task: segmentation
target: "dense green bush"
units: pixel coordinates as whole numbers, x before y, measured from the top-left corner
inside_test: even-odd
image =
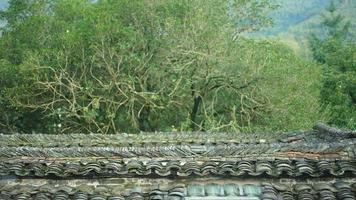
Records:
[[[329,111],[330,115],[330,123],[339,126],[346,127],[354,129],[356,128],[356,59],[356,44],[348,44],[339,48],[335,51],[329,52],[326,59],[326,63],[324,73],[323,87],[321,91],[321,102],[324,108]]]

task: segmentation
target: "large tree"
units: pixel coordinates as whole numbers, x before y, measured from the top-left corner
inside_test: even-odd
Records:
[[[256,84],[259,79],[259,66],[246,66],[237,55],[240,36],[244,32],[258,29],[271,23],[266,14],[273,6],[266,0],[230,0],[198,0],[194,1],[182,0],[100,0],[96,1],[86,0],[25,0],[11,0],[6,11],[1,12],[1,19],[8,21],[0,41],[0,57],[3,69],[16,71],[19,75],[8,84],[1,97],[11,108],[20,109],[35,114],[30,119],[30,124],[39,123],[46,131],[73,132],[96,132],[109,133],[121,131],[142,131],[163,130],[172,126],[185,130],[207,130],[230,127],[250,122],[263,104],[265,99],[258,96]],[[0,76],[1,81],[7,79]]]

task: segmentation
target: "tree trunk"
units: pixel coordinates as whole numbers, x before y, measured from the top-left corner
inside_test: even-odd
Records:
[[[200,126],[197,125],[197,120],[196,122],[197,118],[196,120],[197,115],[202,99],[202,97],[200,96],[194,98],[194,102],[190,117],[191,119],[191,126],[192,130],[198,130],[196,129]]]

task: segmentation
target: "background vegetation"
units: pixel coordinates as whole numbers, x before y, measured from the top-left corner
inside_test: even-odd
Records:
[[[321,105],[324,110],[329,110],[330,114],[330,122],[339,126],[346,126],[354,128],[356,127],[356,44],[351,39],[349,32],[349,30],[352,25],[350,21],[345,21],[343,16],[337,13],[336,5],[332,2],[327,9],[327,13],[323,17],[322,26],[324,31],[323,34],[312,34],[309,40],[314,59],[323,65],[323,85],[321,91]]]
[[[273,27],[265,29],[258,34],[259,36],[266,37],[276,37],[280,41],[288,45],[299,55],[304,58],[311,59],[312,57],[309,49],[308,36],[311,34],[323,34],[324,28],[322,27],[323,15],[327,14],[325,8],[329,6],[331,0],[302,0],[298,1],[290,0],[280,1],[282,6],[279,9],[272,13],[272,17],[277,25]],[[341,14],[345,19],[345,20],[350,22],[350,26],[349,33],[352,39],[356,37],[356,16],[355,12],[356,8],[356,1],[350,0],[334,0],[336,7],[336,13]]]
[[[354,95],[354,46],[346,46],[341,42],[339,50],[349,52],[336,63],[309,60],[298,55],[288,46],[275,39],[258,39],[249,37],[251,32],[272,25],[270,12],[277,6],[267,0],[198,0],[194,1],[182,0],[97,0],[11,0],[7,9],[0,12],[0,19],[5,22],[0,40],[0,113],[0,132],[88,133],[93,132],[106,133],[150,131],[264,131],[300,129],[310,128],[317,120],[353,128],[353,114],[343,117],[341,122],[335,121],[335,113],[342,113],[331,104],[334,100],[322,100],[333,95],[327,89],[326,80],[333,80],[325,72],[325,66],[338,66],[340,62],[347,67],[347,75],[340,70],[337,80],[344,80],[343,76],[352,77],[344,84],[347,89],[340,92],[345,98]],[[323,55],[330,58],[339,56],[339,51],[324,51]],[[346,112],[355,109],[353,101],[342,108]],[[325,38],[314,37],[314,43]],[[324,47],[315,45],[313,51]]]

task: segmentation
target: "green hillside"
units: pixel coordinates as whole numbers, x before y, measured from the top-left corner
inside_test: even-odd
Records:
[[[320,10],[322,11],[317,13],[296,24],[291,26],[285,31],[278,34],[277,35],[278,38],[291,47],[300,55],[308,57],[310,55],[308,50],[307,43],[307,38],[312,32],[317,34],[321,32],[320,24],[324,10]],[[345,21],[350,21],[351,24],[350,33],[352,37],[356,35],[356,1],[346,0],[343,0],[338,7],[338,13],[342,14],[345,18]]]
[[[297,0],[299,1],[291,0],[273,0],[279,7],[270,14],[270,16],[274,22],[274,26],[266,28],[260,31],[258,34],[272,36],[274,36],[280,33],[288,31],[289,28],[294,26],[308,19],[313,16],[318,14],[329,4],[329,0]]]

